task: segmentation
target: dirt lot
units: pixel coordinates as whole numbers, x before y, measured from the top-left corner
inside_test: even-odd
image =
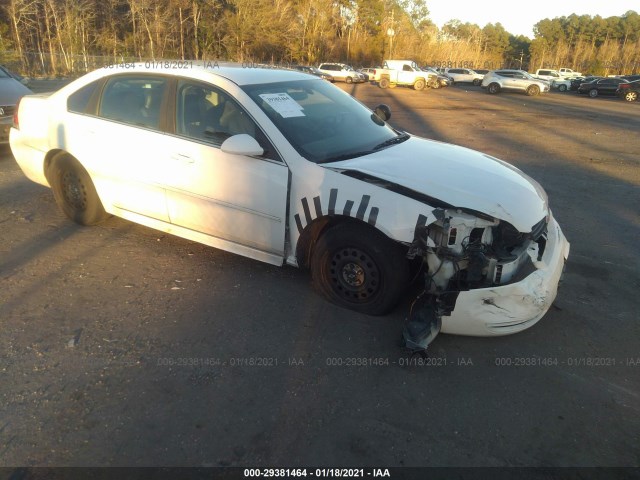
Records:
[[[308,275],[290,267],[277,268],[180,239],[114,218],[97,227],[84,228],[67,221],[56,207],[50,191],[26,180],[6,148],[0,154],[0,461],[2,466],[524,466],[640,466],[639,240],[640,236],[640,103],[556,93],[534,98],[516,94],[486,95],[480,88],[460,86],[434,91],[382,90],[370,85],[341,86],[370,107],[382,102],[392,106],[392,124],[416,134],[467,146],[510,161],[540,181],[549,193],[551,206],[572,246],[568,269],[556,306],[532,329],[510,337],[480,338],[441,335],[433,345],[431,365],[407,368],[400,365],[405,357],[396,345],[410,298],[386,318],[371,318],[337,308],[312,293]],[[382,365],[361,367],[331,366],[352,358],[381,360]]]

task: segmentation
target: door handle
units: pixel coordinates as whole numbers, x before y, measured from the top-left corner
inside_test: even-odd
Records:
[[[171,157],[172,160],[175,160],[180,161],[186,163],[194,163],[194,159],[191,157],[187,155],[176,153],[178,154],[173,154]]]

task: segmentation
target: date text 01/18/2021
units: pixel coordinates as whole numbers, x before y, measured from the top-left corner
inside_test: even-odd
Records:
[[[300,468],[291,469],[285,468],[279,468],[275,469],[267,468],[248,468],[243,471],[244,478],[294,478],[301,477],[334,478],[392,478],[389,469],[379,468],[318,468],[314,469]]]

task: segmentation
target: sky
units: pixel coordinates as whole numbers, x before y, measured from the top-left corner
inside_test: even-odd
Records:
[[[599,15],[604,18],[612,16],[620,16],[630,10],[634,10],[640,13],[640,2],[636,0],[533,0],[526,1],[502,0],[484,1],[480,0],[431,0],[426,2],[430,13],[430,18],[439,28],[449,20],[457,19],[464,23],[474,23],[482,27],[489,23],[501,23],[507,32],[517,35],[521,34],[533,39],[533,25],[545,18],[567,16],[573,13],[580,15],[587,14],[592,16]]]

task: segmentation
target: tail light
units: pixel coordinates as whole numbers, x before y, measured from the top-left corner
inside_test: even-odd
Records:
[[[21,98],[20,98],[16,104],[15,107],[13,115],[13,127],[17,129],[19,129],[19,117],[18,115]]]
[[[625,89],[630,88],[630,84],[620,83],[622,84],[619,84],[618,88],[621,89]]]

